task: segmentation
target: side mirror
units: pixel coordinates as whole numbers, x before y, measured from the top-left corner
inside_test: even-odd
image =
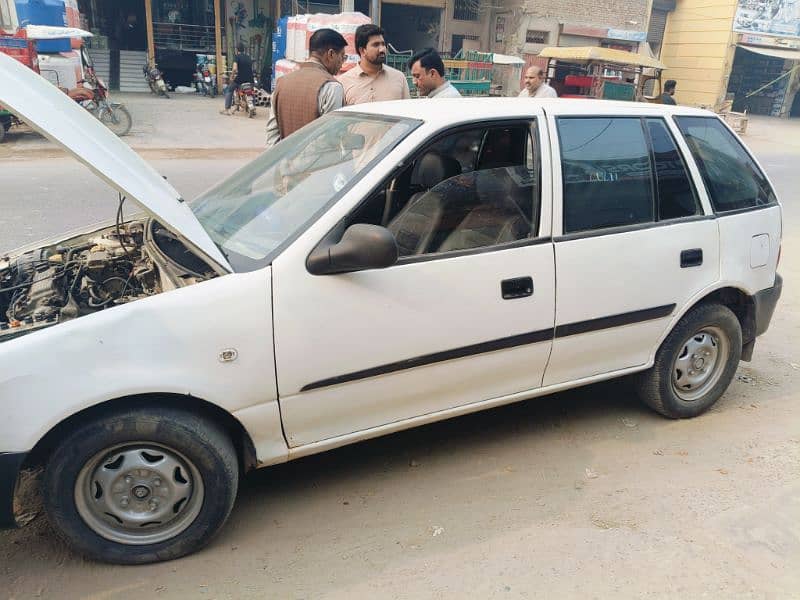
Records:
[[[372,269],[385,268],[395,264],[399,255],[396,240],[389,230],[381,226],[365,224],[354,224],[347,229],[339,242],[332,245],[321,244],[315,248],[307,258],[306,265],[309,272],[314,275],[321,275],[350,272]]]

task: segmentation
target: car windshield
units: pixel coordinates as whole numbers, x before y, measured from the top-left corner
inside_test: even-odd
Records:
[[[193,201],[191,207],[195,215],[237,271],[250,270],[265,265],[331,202],[362,177],[381,158],[418,125],[419,121],[353,113],[341,112],[322,117],[289,137],[234,174]]]

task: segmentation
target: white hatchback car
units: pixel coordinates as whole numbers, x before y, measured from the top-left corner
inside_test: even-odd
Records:
[[[634,375],[643,401],[669,418],[694,417],[711,407],[728,387],[740,360],[750,360],[756,337],[767,329],[780,292],[781,207],[758,162],[714,114],[690,108],[596,101],[504,99],[422,100],[356,106],[315,121],[191,203],[86,112],[35,74],[0,54],[0,101],[150,212],[148,217],[118,220],[0,257],[0,525],[11,526],[25,518],[33,474],[41,472],[41,497],[53,527],[76,549],[99,560],[133,564],[174,558],[199,549],[221,528],[233,506],[241,473],[391,432],[619,376]]]

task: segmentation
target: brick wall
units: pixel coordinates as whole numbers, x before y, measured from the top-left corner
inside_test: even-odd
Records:
[[[498,3],[504,6],[496,12],[506,16],[506,34],[504,42],[496,44],[496,51],[512,54],[531,54],[540,51],[543,45],[525,44],[525,35],[527,30],[531,29],[550,32],[550,40],[548,45],[557,45],[559,26],[564,23],[592,27],[621,29],[636,31],[645,31],[648,23],[650,2],[646,0],[593,0],[589,3],[585,0],[510,0]]]

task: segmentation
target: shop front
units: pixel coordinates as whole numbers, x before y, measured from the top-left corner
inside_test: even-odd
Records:
[[[745,44],[740,42],[735,50],[733,66],[728,81],[727,98],[733,101],[733,111],[780,117],[797,116],[797,108],[795,100],[800,82],[800,49],[783,48]],[[753,41],[752,37],[742,36],[745,41]],[[758,41],[768,41],[761,37]]]

